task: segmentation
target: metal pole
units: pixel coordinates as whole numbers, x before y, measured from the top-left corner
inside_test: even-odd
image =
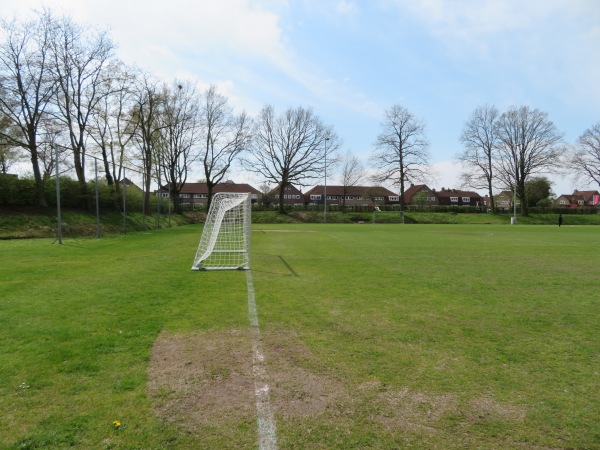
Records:
[[[146,184],[145,173],[142,177],[142,228],[145,232],[146,229],[145,222],[145,196]]]
[[[125,168],[123,168],[122,186],[123,198],[123,234],[126,234],[126,185]]]
[[[515,185],[513,191],[513,223],[511,224],[517,224],[517,216],[516,197],[516,187],[517,189],[516,183],[516,179],[515,181]]]
[[[56,180],[56,190],[57,212],[57,239],[59,244],[62,245],[62,222],[61,217],[60,194],[60,190],[59,169],[58,148],[56,144],[54,145],[55,153]]]
[[[158,212],[157,216],[156,229],[160,229],[160,219],[161,207],[162,187],[161,174],[160,167],[160,163],[159,161],[158,170],[158,180],[159,192],[157,200],[157,212]]]
[[[327,142],[330,138],[325,138],[325,170],[324,191],[324,223],[328,222],[327,221]]]
[[[95,191],[96,207],[97,229],[97,238],[100,238],[100,223],[99,202],[99,194],[98,177],[98,173],[97,160],[98,159],[94,158],[95,166]]]

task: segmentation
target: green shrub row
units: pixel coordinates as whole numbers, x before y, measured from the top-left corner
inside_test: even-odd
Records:
[[[34,178],[19,178],[15,176],[3,175],[0,179],[0,206],[7,208],[29,207],[36,205],[36,192]],[[98,205],[101,210],[123,211],[124,206],[127,211],[142,212],[143,194],[138,188],[127,186],[125,190],[125,206],[122,196],[117,196],[115,185],[108,185],[104,179],[98,183]],[[59,177],[61,208],[70,209],[86,208],[90,205],[96,205],[96,185],[94,181],[88,181],[86,185],[87,195],[82,195],[79,182],[69,177]],[[45,198],[49,207],[56,207],[57,203],[56,186],[56,178],[49,178],[45,183]],[[157,212],[158,206],[158,197],[151,195],[150,202],[152,210]],[[166,211],[169,206],[167,199],[161,199],[161,211]]]

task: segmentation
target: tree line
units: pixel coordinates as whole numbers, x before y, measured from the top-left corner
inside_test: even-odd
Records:
[[[58,17],[45,8],[29,20],[0,19],[0,172],[7,173],[10,164],[25,156],[31,163],[38,207],[47,207],[45,184],[53,172],[55,161],[75,172],[84,206],[92,207],[86,177],[86,160],[92,156],[102,161],[104,176],[113,193],[115,208],[119,208],[124,167],[134,165],[143,175],[144,203],[149,206],[151,179],[170,189],[176,213],[181,211],[180,191],[192,170],[202,172],[208,189],[210,203],[215,185],[223,181],[234,163],[280,188],[279,207],[283,213],[284,188],[289,184],[305,185],[321,178],[335,164],[341,164],[342,182],[349,187],[360,182],[366,173],[358,158],[349,153],[339,157],[341,140],[332,126],[324,123],[311,108],[297,107],[278,113],[268,104],[253,119],[245,112],[237,113],[214,85],[200,92],[197,85],[188,81],[163,82],[140,68],[128,66],[115,57],[115,45],[106,31],[79,25],[67,16]],[[494,185],[517,190],[519,198],[526,198],[528,182],[534,174],[566,164],[583,177],[600,184],[600,122],[583,134],[575,150],[569,150],[546,113],[524,106],[499,113],[495,107],[485,106],[476,109],[465,125],[461,138],[465,151],[457,157],[465,165],[464,183],[474,188],[487,188],[492,199]],[[402,202],[406,184],[425,180],[431,174],[425,123],[399,104],[386,111],[370,159],[374,172],[372,182],[397,184]]]

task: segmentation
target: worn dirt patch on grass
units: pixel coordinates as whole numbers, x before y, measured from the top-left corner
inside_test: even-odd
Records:
[[[153,347],[151,359],[148,370],[148,390],[156,412],[159,417],[168,422],[176,422],[185,429],[192,430],[201,425],[223,425],[255,420],[254,382],[252,375],[252,351],[249,330],[228,330],[189,334],[176,334],[165,331],[160,334]]]
[[[523,420],[524,412],[511,405],[499,403],[488,397],[473,398],[465,403],[455,394],[435,394],[406,389],[391,389],[376,379],[357,385],[350,379],[342,377],[316,357],[295,333],[287,331],[262,332],[262,341],[272,409],[277,422],[303,424],[310,429],[311,424],[349,430],[355,420],[372,422],[394,433],[407,433],[433,437],[443,429],[442,423],[450,416],[460,414],[465,418],[465,431],[472,424],[487,420],[498,420],[515,423]],[[190,431],[197,430],[199,426],[207,426],[225,432],[230,425],[256,422],[256,410],[254,393],[253,360],[250,330],[227,330],[187,334],[161,333],[154,345],[148,372],[149,376],[148,387],[155,411],[160,418],[168,422],[177,421],[178,425]]]
[[[350,390],[346,383],[339,379],[325,368],[316,365],[316,359],[295,333],[286,331],[279,332],[263,333],[263,343],[267,353],[269,377],[271,381],[272,400],[276,416],[286,419],[314,418],[326,414],[332,415],[347,414],[351,412],[353,400],[350,394]]]
[[[522,410],[513,405],[500,403],[488,397],[472,398],[469,403],[468,417],[470,421],[475,421],[493,419],[515,422],[522,422],[525,416],[525,411]]]

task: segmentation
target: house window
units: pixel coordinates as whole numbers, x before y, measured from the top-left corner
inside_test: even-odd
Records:
[[[470,203],[470,197],[462,197],[462,202],[465,203]]]
[[[327,196],[327,200],[337,200],[338,198],[338,196]]]
[[[578,204],[580,205],[584,205],[584,201],[582,200],[578,200]]]
[[[312,195],[310,196],[311,200],[319,200],[321,199],[321,195]]]
[[[295,199],[300,199],[300,195],[295,195]]]
[[[560,199],[560,204],[566,204],[567,203],[563,198],[561,201]]]
[[[190,198],[190,194],[181,194],[181,198]]]
[[[436,201],[436,197],[427,197],[427,201],[434,202]]]
[[[450,201],[453,202],[458,202],[458,197],[450,197]]]
[[[382,197],[374,197],[373,200],[376,201],[382,201],[385,199]]]
[[[390,202],[400,201],[399,200],[399,196],[389,196],[388,198]]]
[[[161,196],[163,198],[169,198],[169,193],[162,193]]]

